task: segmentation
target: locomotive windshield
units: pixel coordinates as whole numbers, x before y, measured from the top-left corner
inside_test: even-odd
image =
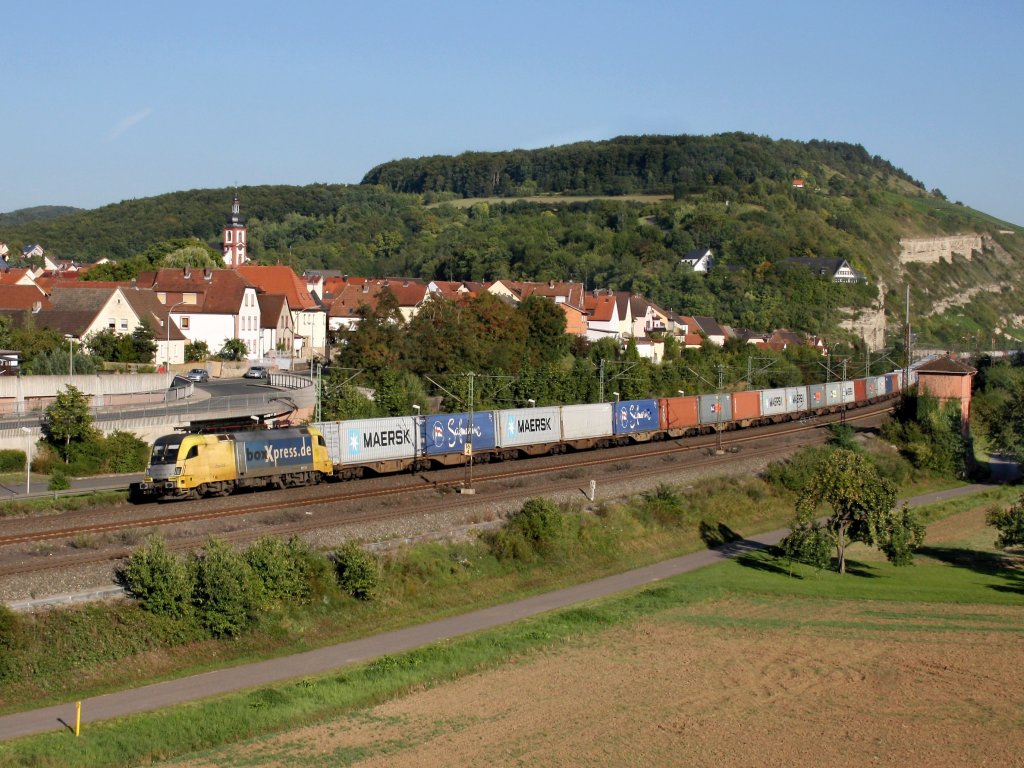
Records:
[[[173,435],[158,438],[154,445],[151,460],[151,464],[155,465],[162,464],[173,464],[176,462],[178,453],[182,440],[182,436]]]

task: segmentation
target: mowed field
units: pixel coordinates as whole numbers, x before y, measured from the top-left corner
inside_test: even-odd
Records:
[[[994,532],[984,526],[984,509],[973,509],[931,525],[926,550],[913,568],[893,569],[872,551],[857,547],[847,576],[795,569],[764,555],[753,555],[651,587],[648,592],[663,608],[604,630],[557,639],[492,670],[435,685],[421,684],[406,696],[317,724],[239,744],[174,763],[181,766],[520,766],[659,766],[1008,766],[1024,764],[1024,576],[1019,558],[1006,559],[990,547]]]

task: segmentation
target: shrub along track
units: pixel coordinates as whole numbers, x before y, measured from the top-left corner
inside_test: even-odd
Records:
[[[482,489],[478,495],[457,495],[452,492],[466,484],[467,470],[455,468],[418,475],[399,475],[355,482],[355,490],[339,490],[336,484],[307,489],[303,497],[295,498],[295,491],[237,495],[229,499],[175,503],[166,515],[147,514],[154,506],[137,507],[144,515],[132,515],[119,508],[115,514],[80,511],[59,516],[24,518],[18,522],[24,530],[0,536],[0,577],[43,572],[121,560],[131,553],[128,541],[141,539],[140,533],[245,516],[247,525],[255,518],[285,514],[286,519],[215,533],[219,538],[243,544],[270,533],[282,537],[323,528],[370,523],[521,499],[530,495],[578,491],[586,494],[584,471],[594,468],[596,477],[610,479],[609,471],[622,471],[630,480],[670,475],[682,468],[676,461],[682,454],[691,454],[696,460],[685,467],[714,470],[735,462],[741,446],[743,460],[766,459],[790,450],[793,445],[781,439],[799,436],[802,442],[823,442],[823,425],[840,420],[841,414],[721,434],[722,455],[714,452],[719,440],[714,435],[646,443],[623,448],[572,453],[504,464],[474,464],[472,479],[473,489]],[[868,421],[892,409],[890,403],[846,413],[846,421]],[[187,551],[202,546],[205,535],[179,537],[167,543],[172,550]],[[381,499],[372,509],[355,511],[350,506]],[[78,525],[54,527],[71,516],[83,519]],[[632,462],[661,460],[651,466],[633,467]],[[49,545],[71,550],[57,554]],[[421,497],[429,494],[443,496],[432,500]],[[526,478],[536,481],[525,485]]]

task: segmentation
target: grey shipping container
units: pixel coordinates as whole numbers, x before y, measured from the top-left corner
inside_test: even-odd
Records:
[[[798,387],[786,387],[788,412],[793,413],[805,412],[808,408],[807,386],[800,386]]]
[[[311,425],[321,430],[325,438],[331,459],[334,464],[358,464],[397,459],[409,459],[416,456],[421,446],[420,431],[416,417],[408,416],[348,421],[322,422]]]
[[[837,405],[841,405],[843,401],[842,394],[842,382],[830,382],[825,385],[825,404],[829,406]]]
[[[699,396],[699,416],[701,425],[713,425],[732,421],[732,404],[731,397],[727,392],[719,394],[707,394]]]
[[[562,433],[559,407],[545,407],[543,408],[533,408],[502,410],[497,412],[497,443],[499,447],[508,447],[543,444],[560,442]]]
[[[827,406],[826,388],[826,384],[807,385],[809,409],[815,410],[823,408]]]
[[[612,435],[612,403],[597,403],[595,404],[567,405],[561,407],[562,437],[566,441],[608,437]]]
[[[762,416],[773,416],[785,414],[788,410],[787,403],[786,390],[782,388],[761,390],[761,396],[762,400],[761,407]]]

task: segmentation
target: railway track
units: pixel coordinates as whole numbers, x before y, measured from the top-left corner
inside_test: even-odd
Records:
[[[453,491],[465,483],[461,478],[423,482],[423,476],[396,476],[396,484],[380,488],[353,487],[306,498],[269,498],[270,494],[260,495],[258,503],[224,508],[186,509],[179,512],[0,535],[0,549],[62,541],[81,541],[130,531],[158,529],[242,516],[253,517],[288,511],[329,511],[327,515],[308,513],[311,518],[216,534],[220,538],[241,544],[272,531],[275,535],[292,535],[324,527],[386,521],[412,514],[403,496],[415,501],[415,514],[427,514],[475,504],[508,501],[528,495],[521,485],[503,490],[492,488],[531,477],[549,475],[564,477],[546,481],[541,491],[551,493],[579,488],[583,472],[636,460],[667,459],[688,454],[708,454],[700,465],[711,467],[735,461],[734,452],[743,447],[745,460],[763,457],[778,453],[777,438],[813,431],[840,419],[839,413],[807,421],[721,434],[722,455],[714,453],[719,441],[716,436],[667,440],[631,447],[641,449],[625,455],[618,451],[593,451],[559,456],[559,465],[523,461],[506,464],[482,464],[474,470],[473,486],[489,489],[479,497],[454,496]],[[18,562],[0,564],[0,577],[121,560],[132,552],[129,546],[116,546],[97,552],[82,548],[71,553],[41,558],[29,556]],[[846,421],[864,421],[892,409],[888,403],[846,414]],[[631,479],[665,475],[665,466],[629,469]],[[207,537],[186,537],[167,544],[174,550],[192,550]],[[341,508],[376,499],[394,500],[364,512]],[[744,447],[770,437],[773,444],[761,447]],[[444,498],[422,499],[428,494]]]

